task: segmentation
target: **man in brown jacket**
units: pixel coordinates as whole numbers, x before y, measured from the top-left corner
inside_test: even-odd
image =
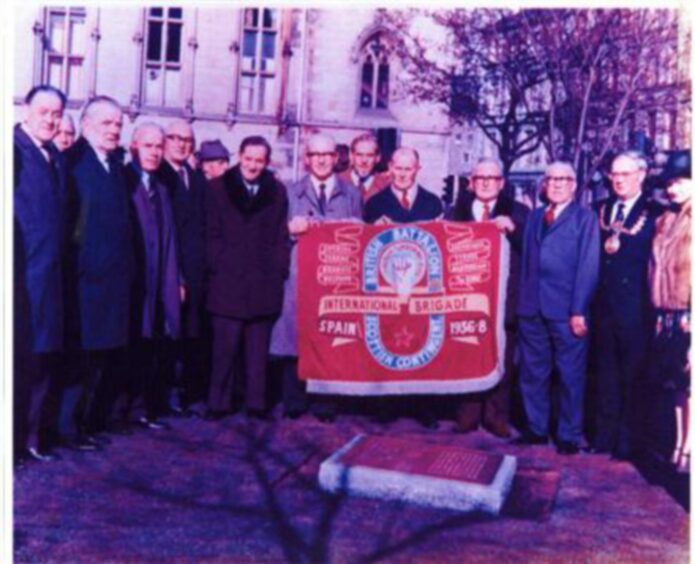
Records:
[[[386,172],[379,172],[375,170],[381,156],[377,139],[370,133],[365,133],[357,136],[352,142],[350,148],[350,167],[339,175],[341,179],[354,186],[361,192],[363,202],[382,190],[391,183],[390,175]]]

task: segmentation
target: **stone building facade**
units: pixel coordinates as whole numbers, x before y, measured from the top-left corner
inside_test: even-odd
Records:
[[[234,153],[242,138],[253,133],[267,136],[274,149],[272,165],[286,182],[303,174],[302,143],[316,129],[332,134],[339,143],[348,143],[356,134],[373,129],[387,146],[396,144],[413,146],[420,152],[423,166],[419,181],[434,192],[441,191],[443,176],[468,173],[478,158],[495,155],[495,150],[482,133],[471,126],[452,128],[447,117],[434,105],[409,101],[399,88],[400,68],[390,46],[390,30],[381,10],[285,9],[259,6],[254,8],[173,6],[143,8],[105,4],[82,7],[17,7],[15,14],[15,105],[19,108],[23,96],[34,85],[48,82],[63,89],[69,97],[68,111],[76,118],[84,101],[97,94],[113,96],[127,113],[123,142],[127,142],[136,123],[145,120],[166,124],[171,118],[182,117],[192,122],[198,142],[218,138]],[[513,167],[515,171],[533,176],[546,164],[543,153],[528,155]]]

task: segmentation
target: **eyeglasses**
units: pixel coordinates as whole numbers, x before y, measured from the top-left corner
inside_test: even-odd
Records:
[[[174,141],[181,143],[192,143],[194,138],[190,137],[184,137],[174,134],[170,134],[166,135],[166,139]]]
[[[473,176],[472,179],[473,181],[488,182],[497,182],[502,180],[502,176]]]
[[[336,156],[336,152],[332,151],[334,152],[309,152],[308,151],[307,156],[311,158],[332,157]]]
[[[550,182],[561,183],[571,183],[575,181],[575,178],[571,177],[556,177],[548,176],[547,178],[546,176],[546,181]]]

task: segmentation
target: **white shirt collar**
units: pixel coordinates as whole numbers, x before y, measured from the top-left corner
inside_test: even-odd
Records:
[[[491,215],[495,207],[497,202],[497,198],[486,202],[481,201],[477,198],[474,198],[472,206],[472,214],[475,221],[481,221],[483,216],[485,203],[489,206],[489,211]]]
[[[312,175],[310,175],[310,180],[314,189],[315,193],[318,199],[320,193],[320,185],[324,183],[325,187],[326,201],[329,201],[334,191],[336,182],[335,178],[335,174],[333,174],[326,179],[321,181],[316,178]]]
[[[414,183],[411,187],[406,190],[411,209],[413,207],[417,194],[418,188],[418,184]],[[392,192],[399,202],[403,199],[403,190],[398,190],[392,183],[390,188]]]
[[[571,204],[572,200],[571,199],[561,204],[556,204],[554,210],[554,216],[556,220],[560,215],[566,208],[568,206]]]

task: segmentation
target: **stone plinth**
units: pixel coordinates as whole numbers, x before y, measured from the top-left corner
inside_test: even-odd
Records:
[[[352,440],[322,463],[319,470],[319,482],[323,489],[334,492],[340,491],[374,498],[392,500],[403,500],[423,505],[466,511],[478,510],[495,514],[499,512],[510,489],[516,468],[516,457],[491,453],[454,446],[434,444],[416,440],[392,437],[359,435]]]

